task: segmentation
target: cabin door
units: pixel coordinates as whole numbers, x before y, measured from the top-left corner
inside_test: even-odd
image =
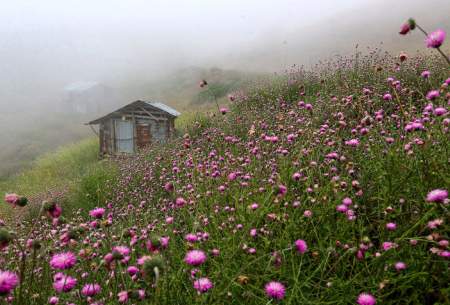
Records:
[[[137,137],[137,145],[139,148],[143,148],[147,146],[151,143],[151,138],[150,125],[147,123],[139,123],[136,125]]]
[[[133,123],[132,121],[116,120],[115,123],[115,132],[116,148],[118,153],[134,153],[134,136]]]

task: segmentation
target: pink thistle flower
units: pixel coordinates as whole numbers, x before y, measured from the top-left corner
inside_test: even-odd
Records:
[[[422,72],[421,75],[422,78],[427,79],[430,77],[431,73],[430,71],[426,70]]]
[[[446,114],[447,112],[447,110],[443,107],[438,107],[434,110],[434,114],[437,116],[442,116]]]
[[[0,270],[0,295],[6,295],[10,293],[19,283],[19,278],[15,273],[8,271],[4,271]]]
[[[120,303],[124,303],[128,302],[129,296],[128,292],[126,291],[120,291],[118,294],[118,302]]]
[[[288,134],[287,137],[287,139],[289,143],[293,142],[293,141],[295,138],[295,134]]]
[[[151,260],[152,258],[151,256],[145,255],[137,259],[138,266],[139,265],[143,265],[147,260]]]
[[[138,296],[139,300],[144,300],[145,298],[145,290],[141,289],[139,289],[138,292]]]
[[[296,240],[295,243],[296,248],[299,253],[302,254],[306,253],[308,251],[308,247],[306,241],[299,239],[300,240]]]
[[[168,182],[164,185],[164,189],[168,192],[172,192],[174,190],[174,186],[172,182]]]
[[[227,175],[229,176],[227,177],[229,181],[233,181],[237,178],[237,174],[233,172]]]
[[[106,264],[110,264],[114,259],[114,257],[112,253],[107,253],[104,257],[104,262],[105,260]]]
[[[62,208],[57,204],[55,204],[51,209],[47,211],[48,215],[52,218],[59,218],[61,216],[62,212]]]
[[[440,94],[438,90],[432,90],[427,93],[426,98],[428,100],[433,100],[437,98]]]
[[[219,110],[222,115],[224,115],[229,112],[228,108],[224,107],[221,107]]]
[[[101,292],[101,288],[99,284],[93,283],[95,284],[92,283],[84,285],[81,291],[82,295],[83,295],[88,297],[93,296]]]
[[[303,214],[305,218],[306,217],[308,218],[312,217],[313,214],[311,210],[305,210]]]
[[[297,182],[301,177],[302,176],[301,173],[297,172],[296,172],[292,175],[292,179],[296,180]]]
[[[358,139],[351,139],[346,141],[345,140],[345,144],[352,147],[357,147],[360,143]]]
[[[383,95],[383,100],[387,101],[391,101],[392,99],[392,95],[388,93],[387,93]]]
[[[54,289],[59,293],[64,292],[68,292],[72,290],[76,285],[77,283],[77,279],[70,276],[65,275],[61,274],[58,274],[58,276],[55,276],[55,281],[53,284]]]
[[[328,154],[327,153],[326,158],[331,159],[338,159],[339,155],[335,152],[332,152]]]
[[[382,247],[384,251],[388,251],[389,250],[397,247],[397,244],[392,242],[383,242]]]
[[[357,303],[360,305],[372,305],[376,304],[376,300],[374,296],[368,293],[362,293],[358,296],[357,301]]]
[[[397,271],[401,271],[406,269],[407,267],[405,263],[403,262],[396,262],[394,266]]]
[[[448,191],[444,189],[435,189],[428,193],[426,199],[429,202],[444,202],[448,197]]]
[[[194,281],[193,285],[194,287],[198,292],[199,293],[204,293],[213,288],[213,284],[210,279],[206,278],[205,276]]]
[[[402,52],[399,54],[399,58],[401,62],[403,62],[408,58],[408,54],[404,52]]]
[[[129,266],[127,269],[128,274],[131,276],[132,276],[138,273],[139,271],[139,269],[135,266]]]
[[[391,222],[392,223],[387,223],[386,225],[386,229],[390,231],[392,231],[396,230],[397,226],[396,224]]]
[[[105,209],[103,208],[96,208],[92,210],[89,213],[89,215],[95,218],[100,219],[102,218],[105,212]]]
[[[278,186],[276,190],[276,195],[281,197],[285,195],[287,192],[287,187],[281,184],[279,185]]]
[[[372,91],[368,88],[363,88],[363,93],[364,95],[368,95],[372,93]]]
[[[445,31],[441,29],[439,29],[433,32],[428,35],[425,41],[428,48],[439,48],[443,43],[445,39],[446,35]]]
[[[342,200],[342,204],[347,205],[345,206],[350,206],[352,203],[352,199],[348,197],[347,197]]]
[[[169,245],[170,237],[162,237],[161,236],[160,241],[162,248],[167,248]]]
[[[405,35],[410,32],[411,28],[408,22],[406,22],[402,24],[400,28],[399,34],[404,35]]]
[[[391,137],[386,137],[385,139],[388,144],[390,144],[394,143],[395,139]]]
[[[198,237],[195,234],[189,233],[187,235],[186,233],[185,240],[192,243],[193,243],[198,241]]]
[[[63,270],[72,268],[76,263],[77,259],[76,257],[73,253],[69,251],[69,252],[58,253],[53,255],[50,261],[50,266],[54,269],[58,269]]]
[[[59,302],[59,298],[55,296],[53,296],[49,298],[49,301],[48,301],[50,305],[57,305]]]
[[[279,300],[283,299],[285,295],[285,287],[282,283],[274,281],[271,281],[265,285],[265,292],[268,297],[271,298]]]
[[[14,193],[10,194],[6,194],[4,199],[5,201],[6,202],[10,204],[15,205],[19,199],[20,197],[20,196]]]
[[[441,225],[442,225],[444,221],[441,219],[436,219],[429,221],[427,225],[428,228],[431,229],[435,229]]]
[[[131,252],[129,248],[125,246],[117,246],[113,247],[112,251],[117,253],[123,256],[128,256],[130,253]]]
[[[182,207],[183,206],[187,203],[185,199],[181,197],[178,197],[175,202],[175,203],[178,207]]]
[[[187,253],[184,260],[187,264],[194,266],[198,266],[202,264],[206,261],[207,257],[205,253],[201,250],[192,250],[188,252]]]
[[[346,205],[342,204],[340,206],[339,204],[336,208],[337,211],[342,213],[346,213],[348,209],[348,207]]]
[[[438,243],[440,247],[444,247],[444,248],[448,246],[449,245],[449,241],[447,240],[442,240],[438,242]]]

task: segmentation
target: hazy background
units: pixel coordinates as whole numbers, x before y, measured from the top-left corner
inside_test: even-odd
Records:
[[[136,98],[158,99],[181,110],[190,108],[198,98],[197,82],[202,77],[212,78],[231,89],[257,74],[281,71],[295,63],[309,65],[337,54],[346,54],[353,51],[356,44],[362,46],[379,46],[391,52],[424,50],[423,36],[417,31],[405,37],[398,35],[399,25],[411,15],[429,31],[441,27],[450,33],[450,0],[366,0],[317,0],[313,1],[291,0],[164,1],[138,0],[16,0],[12,1],[0,0],[0,177],[15,172],[37,156],[58,146],[91,135],[89,128],[81,124],[96,115],[78,115],[65,110],[64,87],[76,81],[94,81],[104,84],[113,90],[116,97],[113,104],[125,104]]]

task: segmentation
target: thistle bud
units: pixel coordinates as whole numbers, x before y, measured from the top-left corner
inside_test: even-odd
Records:
[[[416,25],[415,19],[411,18],[406,21],[408,22],[403,23],[401,26],[399,34],[404,35],[405,35],[411,31],[415,29]]]
[[[414,30],[416,26],[416,22],[415,19],[411,18],[408,19],[408,25],[409,23],[410,30]]]
[[[5,229],[1,228],[3,229],[0,229],[0,249],[4,248],[4,247],[8,246],[8,244],[12,241],[13,237],[11,233]]]
[[[164,261],[162,257],[160,256],[156,256],[149,259],[148,259],[144,262],[143,267],[143,272],[145,277],[149,279],[155,279],[156,283],[164,270]]]
[[[19,198],[16,202],[17,205],[21,207],[23,207],[27,205],[28,201],[29,200],[25,197],[19,197]]]

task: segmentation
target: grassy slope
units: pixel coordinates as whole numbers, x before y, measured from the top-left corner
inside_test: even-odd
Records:
[[[421,114],[427,102],[423,96],[431,89],[439,88],[448,75],[448,69],[438,60],[420,58],[407,61],[400,71],[392,71],[395,59],[375,56],[358,61],[346,61],[309,72],[299,71],[268,85],[259,85],[233,105],[231,113],[215,117],[196,115],[184,138],[120,164],[120,175],[113,185],[109,179],[88,181],[86,191],[93,184],[103,191],[102,196],[88,197],[85,207],[110,203],[110,222],[98,221],[99,227],[88,229],[69,245],[57,240],[64,231],[89,226],[89,221],[81,217],[70,219],[67,226],[56,227],[55,240],[44,239],[52,227],[45,221],[39,223],[40,231],[33,237],[42,240],[43,248],[54,251],[70,250],[80,254],[77,267],[65,272],[79,279],[77,289],[86,283],[98,282],[104,290],[94,298],[108,304],[117,304],[118,291],[145,289],[147,297],[145,304],[267,304],[271,302],[264,293],[264,285],[271,280],[281,281],[286,287],[285,304],[354,304],[359,293],[368,292],[375,295],[379,304],[445,304],[449,302],[449,261],[431,252],[439,250],[438,241],[449,239],[449,226],[446,222],[434,229],[426,227],[429,220],[449,218],[448,207],[423,200],[429,191],[450,186],[449,168],[448,134],[443,117]],[[46,250],[42,250],[42,258],[36,261],[38,283],[30,281],[30,269],[25,273],[23,299],[32,300],[30,304],[41,304],[54,294]],[[162,256],[164,268],[157,288],[151,286],[152,279],[141,277],[132,281],[125,271],[127,265],[136,265],[136,260],[143,255]],[[196,276],[208,276],[215,288],[199,296],[192,286],[191,269],[183,260],[188,249],[201,249],[208,253],[207,262],[197,268]],[[115,263],[107,267],[102,259],[116,245],[128,245],[132,250],[128,264]],[[160,236],[170,236],[169,248],[157,252],[146,249],[145,243]],[[351,220],[335,210],[345,197],[351,198],[356,220]],[[16,271],[19,264],[14,258],[15,244],[5,255],[7,269]],[[309,251],[301,256],[291,247],[296,239],[304,239],[309,245]],[[420,118],[425,126],[423,131],[405,132],[406,123]],[[85,299],[74,293],[59,294],[62,302],[85,303]],[[188,232],[204,237],[194,243],[185,242],[184,237]],[[443,97],[449,90],[443,87],[441,96],[432,103],[448,108]],[[385,80],[390,76],[400,80],[402,88],[396,89]],[[418,76],[426,67],[433,73],[430,80],[423,80]],[[386,251],[381,250],[385,241],[395,242],[399,247]],[[407,270],[396,271],[393,266],[398,261],[406,262]],[[175,187],[174,193],[167,193],[162,186],[171,181]],[[189,203],[175,209],[173,202],[181,197]],[[312,104],[312,112],[297,104],[299,99]],[[358,139],[360,143],[356,148],[345,144],[348,139]],[[397,229],[389,232],[384,225],[395,221]],[[287,187],[286,195],[277,195],[280,184]],[[382,97],[388,91],[394,98],[385,102]],[[384,65],[383,71],[374,72],[373,65]],[[248,233],[253,227],[258,231],[255,238]],[[255,211],[248,208],[255,202],[260,206]],[[332,151],[338,155],[337,159],[326,157]],[[173,224],[165,223],[168,216],[175,218]],[[211,255],[212,248],[221,251],[218,256]],[[228,179],[230,173],[237,173],[236,180]],[[362,88],[369,88],[371,93],[364,96]],[[300,173],[300,180],[293,179],[293,173]],[[87,272],[87,278],[78,277],[81,272]],[[410,240],[417,240],[417,246],[410,245]],[[361,134],[361,128],[367,128],[367,134]],[[388,145],[387,138],[393,138],[393,143]],[[309,210],[312,217],[304,216]],[[291,142],[288,135],[295,135]],[[135,235],[134,243],[129,235]]]
[[[35,161],[31,168],[20,173],[0,181],[0,194],[14,192],[19,193],[30,198],[39,197],[48,192],[52,193],[52,196],[59,192],[64,192],[77,185],[81,177],[89,172],[89,171],[98,161],[98,140],[95,138],[89,138],[80,142],[64,146],[54,152],[46,154]],[[4,216],[10,215],[13,210],[8,206],[2,205],[0,209],[0,213]]]

